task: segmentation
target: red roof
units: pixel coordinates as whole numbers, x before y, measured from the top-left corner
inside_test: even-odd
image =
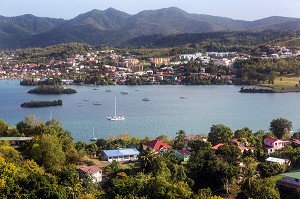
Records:
[[[245,150],[249,150],[245,147],[241,146],[237,146],[237,149],[238,147],[241,152]]]
[[[218,144],[212,147],[213,150],[217,150],[219,147],[225,145],[221,143],[219,144]]]
[[[160,150],[162,148],[171,148],[173,147],[165,143],[161,140],[153,140],[148,142],[147,142],[142,145],[144,145],[149,147],[153,149],[154,150]]]
[[[280,139],[269,137],[268,137],[263,140],[274,143],[275,142],[279,140]]]
[[[177,150],[177,152],[183,155],[191,155],[191,152],[187,150],[183,149],[181,150]]]
[[[98,172],[102,170],[101,168],[94,166],[85,166],[79,169],[82,171],[90,174]]]

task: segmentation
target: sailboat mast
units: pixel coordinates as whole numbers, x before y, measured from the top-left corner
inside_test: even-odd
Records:
[[[115,97],[115,118],[116,116],[116,95]]]

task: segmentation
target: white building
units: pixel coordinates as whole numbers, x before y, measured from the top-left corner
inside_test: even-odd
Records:
[[[91,176],[92,180],[94,183],[101,182],[102,180],[102,169],[98,167],[94,166],[85,166],[81,168],[78,171],[80,176],[82,177],[87,174]]]
[[[111,150],[104,150],[103,153],[102,160],[111,162],[114,160],[118,162],[133,161],[134,161],[138,160],[138,156],[140,152],[135,148],[119,148],[121,149]]]
[[[279,164],[280,165],[288,165],[290,164],[289,160],[285,159],[272,157],[268,157],[266,160],[267,165]]]

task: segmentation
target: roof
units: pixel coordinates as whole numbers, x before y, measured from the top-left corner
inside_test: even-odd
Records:
[[[287,160],[285,159],[272,157],[268,157],[266,160],[266,161],[271,162],[282,163],[286,163]]]
[[[177,152],[183,155],[191,155],[191,152],[187,150],[183,149],[181,150],[177,150]]]
[[[212,147],[213,150],[217,150],[219,147],[225,145],[221,143],[218,144]]]
[[[139,155],[140,152],[135,148],[119,148],[121,149],[111,150],[104,150],[103,153],[105,153],[106,156],[111,157],[125,156],[132,155]]]
[[[0,137],[0,140],[3,141],[22,141],[31,140],[34,138],[32,137]]]
[[[300,140],[297,140],[295,139],[291,142],[297,145],[300,145]]]
[[[263,148],[268,149],[273,149],[274,147],[273,146],[263,145]]]
[[[237,147],[241,152],[245,150],[249,150],[247,149],[249,148],[241,146],[237,146]]]
[[[300,179],[300,170],[296,170],[291,172],[281,174],[282,176],[289,177],[297,179]]]
[[[201,140],[202,137],[198,135],[188,135],[190,136],[186,136],[185,139],[186,140],[192,141],[197,140]]]
[[[268,137],[264,139],[265,141],[272,142],[272,143],[278,141],[279,139],[271,137]]]
[[[98,167],[94,166],[85,166],[79,169],[79,170],[83,171],[83,172],[91,174],[94,173],[101,171],[102,169]]]
[[[148,142],[147,142],[142,145],[144,145],[149,147],[153,149],[154,150],[160,150],[162,148],[171,148],[173,147],[165,143],[161,140],[153,140]]]

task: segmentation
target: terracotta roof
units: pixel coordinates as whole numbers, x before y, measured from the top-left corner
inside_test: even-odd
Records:
[[[181,150],[177,150],[177,152],[183,155],[191,155],[191,152],[187,150],[183,149]]]
[[[269,137],[268,137],[264,139],[265,141],[272,142],[272,143],[278,141],[280,139]]]
[[[98,172],[102,170],[101,168],[94,166],[85,166],[81,168],[80,169],[78,169],[82,171],[90,174]]]
[[[241,146],[237,146],[237,149],[238,147],[241,152],[245,150],[249,150],[245,147]]]
[[[144,145],[149,147],[153,149],[154,150],[160,150],[162,148],[171,148],[173,147],[165,143],[161,140],[153,140],[148,142],[147,142],[142,145]]]
[[[219,147],[225,145],[221,143],[218,144],[212,147],[213,150],[217,150]]]

